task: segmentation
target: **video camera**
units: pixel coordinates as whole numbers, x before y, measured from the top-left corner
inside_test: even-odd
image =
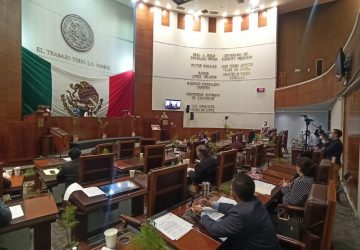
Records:
[[[299,115],[305,118],[304,119],[304,120],[308,126],[311,122],[315,121],[307,116],[309,115]]]

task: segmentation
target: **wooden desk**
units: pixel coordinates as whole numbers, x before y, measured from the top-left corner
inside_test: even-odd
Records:
[[[11,181],[11,186],[8,188],[4,189],[3,193],[5,194],[10,193],[22,191],[24,179],[24,175],[16,176],[12,175],[10,179]]]
[[[62,165],[67,162],[64,159],[60,158],[56,157],[58,158],[42,158],[34,159],[34,167],[38,169],[54,168],[55,167]]]
[[[231,146],[232,142],[231,138],[230,140],[222,140],[215,143],[216,145],[219,149],[219,151],[222,151],[223,149],[228,147]]]
[[[7,206],[12,206],[20,204],[22,207],[24,212],[24,216],[16,219],[12,220],[8,226],[0,228],[0,234],[6,233],[20,229],[29,227],[34,229],[34,249],[51,249],[51,223],[55,221],[58,213],[58,209],[52,196],[47,194],[41,196],[9,204]]]
[[[148,194],[147,185],[147,175],[143,174],[137,174],[133,180],[135,182],[140,186],[139,190],[129,193],[111,198],[104,195],[101,195],[93,197],[88,197],[84,192],[80,191],[76,191],[72,193],[69,200],[79,208],[77,216],[79,221],[79,224],[76,231],[76,234],[79,240],[85,240],[89,235],[87,232],[88,218],[88,214],[91,212],[101,208],[110,206],[112,204],[131,199],[132,207],[131,216],[136,216],[144,213],[144,196]],[[108,181],[103,181],[86,185],[89,186],[100,186],[105,185],[111,183]],[[128,176],[126,177],[119,178],[112,180],[113,183],[131,179]]]
[[[144,159],[140,159],[139,157],[136,157],[129,159],[115,160],[114,163],[114,167],[121,171],[126,171],[136,169],[136,170],[143,169],[144,165]],[[169,165],[170,164],[174,161],[178,161],[178,156],[173,152],[168,152],[166,153],[165,154],[165,165]]]
[[[268,168],[268,169],[284,173],[286,174],[295,176],[297,173],[295,166],[283,164],[279,164],[273,163]]]

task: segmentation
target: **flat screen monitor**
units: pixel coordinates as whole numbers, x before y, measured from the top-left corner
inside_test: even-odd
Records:
[[[345,56],[344,52],[342,48],[340,48],[337,55],[335,62],[335,67],[336,75],[340,81],[345,74]]]
[[[180,109],[181,103],[181,101],[180,100],[172,99],[166,99],[165,104],[165,108],[168,109]]]
[[[107,196],[116,196],[131,192],[135,191],[140,189],[138,185],[129,180],[125,180],[127,181],[116,182],[118,183],[113,183],[99,187],[105,194]]]

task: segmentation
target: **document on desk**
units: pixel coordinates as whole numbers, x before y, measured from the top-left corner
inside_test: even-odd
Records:
[[[234,200],[223,196],[217,201],[220,203],[226,203],[228,204],[237,205],[237,202]]]
[[[254,180],[255,184],[255,192],[266,195],[271,195],[271,193],[273,189],[276,186],[274,185],[260,181],[256,180]]]
[[[79,190],[83,190],[83,187],[81,186],[77,183],[74,183],[72,184],[66,189],[63,200],[66,201],[68,201],[69,198],[72,193]]]
[[[84,188],[82,191],[89,197],[91,197],[101,195],[105,195],[105,193],[97,187],[87,187],[89,188]]]
[[[63,160],[67,162],[70,162],[71,160],[71,158],[69,157],[64,157]]]
[[[207,215],[212,219],[216,221],[217,221],[223,217],[226,216],[222,213],[221,213],[214,209],[210,207],[204,207],[202,211],[203,213],[204,211],[204,215]]]
[[[24,213],[22,209],[21,205],[17,205],[15,206],[9,207],[10,210],[12,215],[12,219],[14,219],[24,216]]]
[[[155,228],[172,240],[178,240],[192,229],[192,224],[191,224],[183,219],[171,213],[168,213],[154,220],[153,220]]]
[[[55,168],[49,168],[51,169],[46,169],[42,171],[46,174],[44,175],[56,175],[60,172],[59,169]]]

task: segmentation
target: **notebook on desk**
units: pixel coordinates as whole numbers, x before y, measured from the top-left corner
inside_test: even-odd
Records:
[[[107,197],[113,196],[117,196],[125,194],[131,192],[136,191],[140,189],[140,187],[131,181],[129,180],[125,180],[127,181],[116,182],[118,183],[113,183],[106,185],[98,187],[104,192]]]

